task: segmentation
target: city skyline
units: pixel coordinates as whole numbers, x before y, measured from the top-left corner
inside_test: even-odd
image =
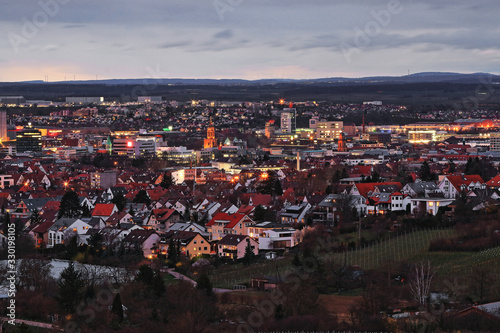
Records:
[[[463,0],[436,4],[430,1],[378,0],[367,3],[363,1],[284,1],[217,0],[198,3],[191,1],[175,1],[138,3],[130,1],[116,1],[43,0],[32,3],[10,2],[0,14],[0,25],[4,35],[0,42],[0,82],[39,80],[56,81],[75,80],[142,78],[168,78],[259,79],[272,78],[307,79],[327,77],[358,77],[384,75],[402,76],[408,73],[425,72],[498,73],[500,50],[494,39],[500,26],[496,19],[500,10],[500,4],[486,0],[470,3]]]

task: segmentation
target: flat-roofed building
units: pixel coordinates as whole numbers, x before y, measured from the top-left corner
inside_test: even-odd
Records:
[[[316,139],[326,141],[331,141],[338,140],[343,129],[343,121],[322,121],[317,123],[316,134]]]

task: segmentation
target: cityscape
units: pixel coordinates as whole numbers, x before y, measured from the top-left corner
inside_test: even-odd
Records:
[[[217,0],[200,2],[166,0],[162,2],[43,0],[36,2],[9,2],[0,14],[0,123],[0,332],[214,332],[500,332],[500,82],[497,38],[499,5],[487,0],[438,3],[425,0],[323,1],[278,0],[274,1]]]

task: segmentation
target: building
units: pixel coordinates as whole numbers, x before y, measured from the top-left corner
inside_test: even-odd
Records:
[[[27,128],[18,132],[17,131],[16,140],[16,145],[17,153],[30,152],[42,152],[42,140],[40,131],[32,128]]]
[[[285,108],[281,114],[281,133],[286,134],[294,134],[296,131],[296,109],[294,108]]]
[[[249,245],[254,254],[258,256],[259,246],[258,242],[251,238],[247,236],[243,235],[227,235],[218,242],[217,247],[217,253],[219,257],[227,257],[233,259],[240,259],[244,257],[247,246]]]
[[[154,138],[120,138],[118,139],[114,139],[112,145],[112,152],[121,155],[126,155],[130,157],[134,157],[144,155],[156,155],[156,142]]]
[[[369,140],[370,141],[371,141],[384,144],[390,143],[392,138],[392,131],[381,130],[379,131],[368,132]]]
[[[138,102],[141,103],[161,103],[162,101],[162,97],[160,96],[138,96]]]
[[[250,227],[254,225],[254,223],[247,215],[238,213],[232,214],[222,213],[218,213],[205,225],[210,235],[210,240],[220,240],[226,235],[230,234],[235,235],[248,235],[249,226]]]
[[[0,111],[0,141],[6,141],[8,140],[7,129],[7,115],[6,111]]]
[[[159,245],[159,249],[160,253],[164,255],[168,255],[168,248],[171,242],[178,245],[181,253],[189,258],[191,258],[203,255],[211,255],[211,246],[208,240],[198,233],[197,232],[173,230],[166,233],[164,238],[162,238]]]
[[[116,185],[117,183],[117,172],[113,171],[106,171],[104,172],[94,173],[90,175],[90,183],[92,188],[96,188],[107,189]]]
[[[0,175],[0,187],[1,189],[5,189],[7,187],[13,186],[15,182],[13,176],[8,174],[4,175]]]
[[[326,141],[333,141],[339,139],[340,136],[343,130],[343,121],[321,121],[317,123],[316,134],[316,139]]]
[[[275,121],[273,120],[271,120],[265,123],[265,135],[268,139],[274,136],[275,131],[275,127],[274,125]]]
[[[79,237],[87,232],[91,227],[91,226],[80,219],[76,218],[62,218],[58,220],[48,228],[48,240],[47,247],[49,248],[53,247],[58,244],[63,244],[68,241],[75,236]],[[77,240],[77,244],[81,244],[81,240]]]
[[[490,151],[500,151],[500,132],[496,132],[498,133],[490,133]]]
[[[99,104],[104,102],[104,97],[66,97],[66,103],[71,104]]]
[[[208,125],[207,132],[207,137],[208,138],[204,139],[204,149],[217,147],[218,143],[217,144],[217,140],[215,137],[215,128],[212,121],[212,118],[210,118],[209,127]]]
[[[309,121],[309,128],[312,129],[316,129],[317,127],[317,125],[319,121],[319,117],[317,116],[313,116]]]
[[[291,227],[285,225],[267,221],[255,225],[249,228],[249,236],[257,240],[259,244],[259,250],[269,250],[284,249],[292,247],[296,245],[296,241],[295,236],[297,230]]]
[[[0,104],[9,105],[17,105],[24,104],[26,101],[27,100],[23,97],[25,96],[0,96]]]
[[[436,131],[434,130],[412,130],[408,131],[408,139],[409,143],[420,143],[427,144],[431,142],[436,141]],[[499,144],[500,142],[500,135],[499,137]],[[499,146],[499,151],[500,149],[500,144]]]

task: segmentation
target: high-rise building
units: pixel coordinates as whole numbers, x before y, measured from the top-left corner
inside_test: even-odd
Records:
[[[130,157],[136,157],[146,155],[152,156],[156,154],[156,143],[154,138],[118,138],[113,140],[112,145],[112,152],[121,155],[126,155]]]
[[[5,141],[8,139],[7,130],[7,116],[6,111],[0,111],[0,141]]]
[[[209,127],[208,125],[207,132],[207,137],[208,138],[204,139],[204,148],[212,148],[217,147],[217,140],[215,137],[215,128],[212,121],[212,118],[210,118]]]
[[[500,133],[490,133],[490,151],[500,151]]]
[[[296,133],[296,109],[294,108],[284,108],[282,113],[281,114],[281,133],[292,134]]]
[[[340,135],[343,131],[343,121],[321,121],[317,123],[316,133],[316,137],[318,140],[329,141],[333,141],[339,139]]]
[[[16,148],[18,153],[28,152],[38,152],[42,151],[42,147],[41,132],[38,130],[31,128],[27,128],[18,132],[17,131],[16,140]]]

